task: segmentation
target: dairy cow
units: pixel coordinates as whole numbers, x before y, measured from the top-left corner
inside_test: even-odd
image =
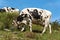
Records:
[[[3,9],[0,9],[0,12],[7,12]]]
[[[19,12],[19,9],[14,8],[10,7],[4,7],[1,9],[3,9],[7,12],[11,12],[9,13],[14,12]]]
[[[29,24],[30,24],[30,30],[32,32],[32,23],[35,23],[36,22],[39,23],[40,25],[44,25],[44,28],[42,32],[42,35],[46,30],[47,27],[49,27],[50,33],[51,33],[50,17],[51,18],[51,14],[52,14],[50,11],[44,9],[39,9],[39,8],[26,8],[24,9],[20,12],[20,17],[17,19],[17,22],[19,24],[19,23],[23,23],[26,24],[26,22],[28,22],[29,19]],[[27,15],[26,17],[28,17],[28,18],[25,18],[24,15]],[[24,30],[24,28],[22,28],[22,32]],[[30,17],[28,17],[28,14]],[[23,20],[25,21],[24,23]],[[18,20],[18,19],[20,19]],[[22,16],[21,16],[22,15]],[[22,18],[21,17],[22,17]],[[24,19],[23,19],[24,18]],[[22,19],[22,20],[21,20]],[[27,19],[27,20],[26,19]],[[38,21],[38,22],[37,21]]]

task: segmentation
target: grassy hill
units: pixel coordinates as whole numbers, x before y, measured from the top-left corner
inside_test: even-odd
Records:
[[[58,23],[56,22],[55,23],[52,23],[52,34],[49,34],[49,29],[47,28],[47,31],[43,35],[40,35],[42,30],[43,30],[43,27],[39,25],[35,25],[35,24],[33,24],[33,32],[31,32],[29,31],[29,27],[26,28],[26,31],[22,32],[16,29],[17,28],[12,25],[11,23],[12,23],[12,20],[15,19],[19,15],[18,13],[5,13],[4,11],[3,13],[0,13],[0,40],[60,40],[60,26],[58,26]],[[4,29],[6,28],[9,29],[10,31],[5,31]],[[60,24],[59,25],[60,25]],[[12,29],[13,28],[13,29]]]
[[[47,31],[44,35],[40,35],[40,33],[34,32],[24,31],[26,32],[15,31],[11,31],[7,32],[9,31],[4,31],[0,30],[0,40],[60,40],[60,31],[56,31],[56,30],[51,33],[53,34],[49,34]]]

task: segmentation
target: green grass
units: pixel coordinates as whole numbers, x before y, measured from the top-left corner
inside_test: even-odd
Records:
[[[35,32],[31,32],[26,29],[26,31],[25,32],[17,31],[6,31],[0,30],[0,40],[60,40],[60,30],[52,30],[52,34],[49,34],[49,30],[47,29],[46,33],[42,34],[44,35],[39,35],[42,33]],[[36,31],[40,30],[41,30],[41,29],[40,25],[34,25],[33,23],[33,30],[38,30]],[[42,28],[43,30],[43,27]]]
[[[60,31],[53,31],[52,34],[49,34],[48,32],[42,35],[39,35],[42,33],[36,33],[27,31],[23,32],[17,31],[12,31],[14,32],[11,31],[7,32],[9,31],[4,31],[0,30],[0,40],[60,40]]]
[[[11,23],[12,23],[12,20],[16,18],[18,15],[17,13],[8,13],[2,12],[4,13],[0,13],[0,40],[60,40],[60,30],[57,30],[53,29],[53,27],[57,28],[54,26],[55,24],[53,25],[52,30],[52,34],[49,34],[49,29],[47,27],[47,31],[42,35],[40,35],[41,33],[39,32],[43,30],[43,27],[42,26],[33,24],[33,28],[32,26],[33,32],[31,32],[29,31],[29,27],[27,27],[25,32],[23,32],[16,30],[11,30],[12,27],[14,27]],[[10,31],[4,31],[3,28],[4,30],[6,26]],[[59,28],[60,29],[60,27],[56,27]],[[56,26],[57,26],[58,25],[56,25]],[[14,29],[15,29],[16,28],[14,28]]]

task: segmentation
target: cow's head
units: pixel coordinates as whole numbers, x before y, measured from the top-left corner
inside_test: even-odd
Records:
[[[16,20],[13,20],[12,24],[17,27],[21,28],[23,26],[28,24],[29,20],[30,18],[31,20],[31,16],[30,16],[27,14],[22,14],[18,16]]]

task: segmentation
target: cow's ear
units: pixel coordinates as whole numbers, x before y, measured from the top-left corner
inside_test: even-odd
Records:
[[[29,12],[29,9],[26,10]]]

